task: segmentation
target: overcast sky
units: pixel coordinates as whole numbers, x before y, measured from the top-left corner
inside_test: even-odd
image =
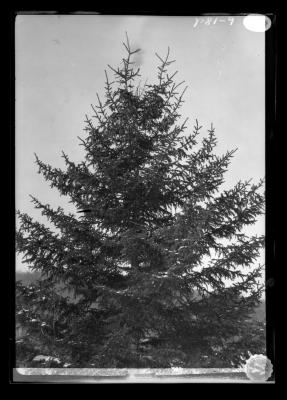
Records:
[[[176,60],[170,71],[178,70],[177,81],[185,80],[188,89],[185,95],[185,103],[181,110],[184,117],[189,117],[189,131],[197,118],[203,127],[202,134],[206,133],[212,122],[215,127],[218,140],[218,154],[238,147],[226,177],[225,187],[230,187],[238,181],[252,178],[256,181],[265,175],[264,145],[265,137],[264,82],[265,78],[264,63],[264,34],[247,30],[243,24],[243,17],[194,17],[108,16],[91,15],[75,16],[39,15],[22,15],[16,17],[16,208],[31,215],[40,221],[44,221],[38,210],[34,209],[30,201],[29,194],[54,207],[63,206],[70,212],[71,207],[64,198],[60,198],[56,189],[52,189],[37,172],[34,153],[43,161],[55,167],[64,167],[61,151],[65,151],[73,162],[83,161],[83,151],[76,136],[85,137],[84,128],[85,114],[92,115],[90,104],[95,104],[97,91],[102,98],[107,63],[117,68],[125,54],[122,43],[125,39],[125,30],[129,35],[131,46],[141,48],[141,54],[136,61],[140,65],[143,84],[147,78],[150,82],[156,77],[158,61],[154,53],[164,56],[169,45],[171,52],[171,58]],[[264,234],[264,219],[260,219],[259,223],[252,229],[252,233]],[[21,261],[17,258],[17,268],[22,269]]]

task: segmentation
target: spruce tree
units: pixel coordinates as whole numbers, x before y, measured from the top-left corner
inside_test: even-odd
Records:
[[[220,156],[215,154],[216,141],[215,131],[212,125],[202,140],[198,142],[202,128],[196,120],[193,131],[189,132],[179,113],[184,92],[174,80],[175,73],[170,74],[169,49],[164,59],[157,54],[159,65],[155,82],[139,86],[140,69],[134,69],[133,56],[141,50],[131,50],[128,38],[124,44],[126,55],[119,68],[109,67],[114,77],[113,83],[105,70],[105,101],[99,98],[92,118],[86,117],[86,137],[79,140],[85,151],[85,160],[77,165],[63,152],[66,170],[55,168],[35,157],[40,174],[62,195],[68,196],[78,213],[66,213],[63,208],[54,209],[32,196],[32,202],[50,222],[50,226],[34,221],[29,215],[17,211],[20,226],[16,233],[17,252],[21,253],[30,270],[41,272],[41,279],[28,287],[17,282],[17,318],[28,332],[18,342],[18,365],[30,366],[34,356],[42,354],[58,358],[62,366],[103,368],[146,367],[210,367],[239,365],[241,359],[248,351],[264,353],[264,328],[252,319],[254,308],[259,304],[263,288],[257,281],[262,275],[262,266],[255,264],[264,243],[264,236],[247,236],[243,228],[254,223],[264,210],[263,180],[256,184],[240,181],[232,189],[220,190],[234,150]]]

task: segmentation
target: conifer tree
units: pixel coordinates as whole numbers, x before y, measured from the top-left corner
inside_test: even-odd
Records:
[[[248,236],[243,232],[245,227],[253,224],[264,211],[263,179],[258,184],[240,181],[230,190],[220,190],[235,150],[218,157],[214,152],[217,142],[213,125],[199,143],[202,128],[197,121],[192,132],[188,132],[186,121],[182,122],[180,113],[184,92],[174,80],[175,73],[170,74],[169,49],[164,59],[157,54],[159,65],[155,82],[139,86],[140,70],[134,68],[133,59],[138,50],[131,50],[128,38],[124,44],[126,55],[118,69],[109,66],[115,79],[112,83],[106,71],[105,101],[99,98],[92,118],[86,117],[86,137],[79,140],[85,151],[85,160],[77,165],[63,152],[66,170],[54,168],[36,157],[36,164],[46,181],[62,195],[67,196],[79,212],[67,214],[63,208],[54,209],[32,196],[32,202],[50,222],[50,227],[33,220],[29,215],[18,211],[19,225],[16,235],[17,252],[24,254],[24,261],[31,270],[41,272],[41,279],[27,287],[17,282],[17,318],[28,332],[18,343],[18,355],[27,361],[28,367],[35,355],[42,354],[59,358],[62,366],[85,367],[194,367],[239,365],[240,359],[247,351],[264,353],[264,328],[251,318],[255,307],[259,304],[263,288],[257,281],[262,275],[262,265],[254,266],[264,243],[264,236]]]

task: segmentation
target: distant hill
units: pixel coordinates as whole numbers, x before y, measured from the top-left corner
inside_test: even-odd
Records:
[[[265,301],[262,301],[260,305],[256,308],[254,315],[255,319],[256,319],[261,322],[265,321],[266,310],[265,307]]]
[[[22,281],[23,286],[24,285],[28,285],[32,283],[41,278],[41,273],[39,272],[26,272],[16,271],[16,278],[17,282],[18,280]]]
[[[28,285],[32,283],[41,278],[41,274],[38,272],[24,272],[16,271],[16,280],[21,280],[23,285]],[[259,306],[256,309],[254,313],[254,319],[255,319],[262,322],[265,321],[265,301],[263,300]]]

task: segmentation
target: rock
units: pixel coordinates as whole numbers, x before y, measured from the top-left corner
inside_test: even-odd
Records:
[[[58,358],[50,356],[40,355],[38,355],[34,357],[32,361],[35,363],[47,364],[48,362],[51,366],[51,364],[55,364],[57,365],[61,364],[61,362]]]

